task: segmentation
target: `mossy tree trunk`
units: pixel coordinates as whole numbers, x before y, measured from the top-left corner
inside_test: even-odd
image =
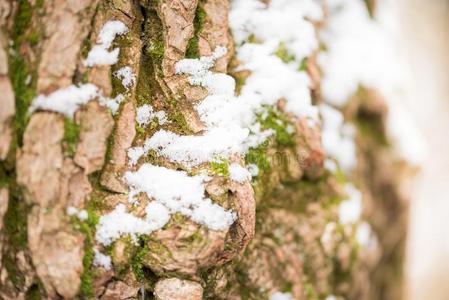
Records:
[[[359,162],[353,178],[348,178],[340,172],[333,174],[323,167],[325,156],[321,146],[319,126],[309,127],[306,120],[297,119],[283,111],[282,100],[270,110],[269,120],[264,126],[276,130],[276,135],[266,143],[234,161],[258,164],[260,174],[252,183],[237,184],[226,179],[226,166],[206,166],[219,171],[206,189],[213,200],[238,212],[238,221],[226,232],[212,231],[176,214],[162,230],[140,237],[137,244],[124,237],[105,249],[112,257],[113,269],[94,266],[95,229],[99,216],[111,210],[119,203],[127,203],[128,188],[122,181],[123,173],[129,169],[126,150],[140,144],[160,128],[154,123],[144,130],[135,124],[136,107],[147,104],[166,112],[169,120],[166,129],[181,135],[202,133],[204,127],[193,106],[208,94],[202,87],[190,86],[187,77],[175,74],[174,65],[178,60],[210,55],[217,46],[225,46],[229,53],[218,60],[213,70],[230,74],[243,84],[246,72],[235,70],[238,63],[234,57],[232,37],[228,27],[229,0],[22,0],[16,1],[0,0],[0,254],[0,297],[4,299],[154,299],[265,299],[276,291],[289,292],[297,299],[323,299],[329,295],[350,299],[399,299],[405,226],[406,204],[399,192],[396,179],[403,168],[391,156],[384,135],[385,108],[374,92],[365,89],[355,95],[345,113],[346,118],[358,125]],[[49,111],[27,112],[32,99],[38,95],[47,95],[71,84],[94,83],[108,97],[125,96],[115,116],[96,101],[92,101],[77,111],[73,120]],[[343,186],[349,181],[355,181],[364,195],[366,220],[370,221],[379,239],[378,247],[366,249],[360,247],[355,240],[355,228],[338,225],[338,206],[344,197]],[[87,68],[83,62],[105,23],[110,20],[120,20],[129,28],[128,34],[116,38],[113,45],[120,48],[119,61],[116,65]],[[320,103],[319,76],[314,55],[308,59],[307,70],[313,81],[312,92],[316,104]],[[137,78],[127,91],[112,73],[124,66],[130,67]],[[67,215],[68,206],[87,210],[89,218],[82,220]],[[150,154],[145,161],[175,169],[180,167]],[[284,130],[287,124],[295,127],[293,135]],[[292,158],[301,156],[300,163]]]

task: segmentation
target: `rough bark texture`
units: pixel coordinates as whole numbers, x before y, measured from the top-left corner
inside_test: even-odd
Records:
[[[238,218],[228,231],[213,231],[176,214],[164,228],[139,239],[137,244],[124,237],[105,250],[112,255],[113,270],[92,266],[95,227],[99,215],[112,210],[117,203],[123,203],[138,216],[144,214],[144,207],[132,207],[127,200],[128,189],[121,179],[125,171],[135,168],[128,165],[126,150],[132,146],[139,146],[160,127],[153,125],[142,131],[135,123],[135,110],[138,105],[150,104],[157,110],[165,110],[170,121],[166,128],[179,134],[200,134],[205,127],[194,110],[194,105],[208,94],[204,88],[190,85],[186,75],[175,75],[174,64],[182,58],[210,55],[216,46],[226,46],[228,54],[217,61],[214,69],[244,79],[245,71],[234,72],[233,44],[228,25],[229,0],[24,0],[16,1],[0,0],[0,187],[0,298],[7,299],[265,299],[275,291],[289,291],[297,299],[323,299],[331,293],[350,299],[399,299],[407,207],[407,200],[401,193],[399,179],[407,167],[392,157],[383,126],[386,110],[381,98],[373,91],[360,89],[344,111],[346,118],[358,125],[358,167],[351,179],[333,175],[323,168],[325,156],[321,146],[319,126],[310,128],[306,121],[284,113],[282,99],[278,102],[279,118],[294,125],[297,133],[286,140],[273,139],[245,157],[233,157],[234,163],[259,163],[260,174],[254,182],[236,183],[216,174],[206,187],[209,197],[224,207],[237,211]],[[93,101],[81,108],[72,121],[56,113],[39,111],[29,115],[27,109],[34,96],[84,82],[91,82],[101,88],[105,96],[126,95],[115,117],[104,107]],[[354,242],[354,231],[338,225],[337,210],[343,196],[342,185],[349,180],[356,181],[364,196],[364,218],[370,222],[379,238],[379,247],[363,249]],[[130,31],[113,42],[120,49],[119,62],[112,66],[85,67],[82,62],[104,23],[110,19],[121,20]],[[130,66],[137,79],[127,91],[111,73],[123,66]],[[307,67],[313,82],[314,102],[320,103],[319,71],[312,56]],[[68,216],[65,209],[70,206],[88,210],[89,216],[85,222]],[[180,167],[161,158],[147,157],[148,162],[175,169]],[[199,165],[196,171],[208,170],[209,165]]]

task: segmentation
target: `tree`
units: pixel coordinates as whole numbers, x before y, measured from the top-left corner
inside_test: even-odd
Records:
[[[1,0],[0,83],[2,89],[0,120],[0,231],[1,268],[0,294],[3,299],[145,299],[267,299],[325,299],[399,299],[407,206],[396,179],[408,168],[392,154],[385,128],[387,108],[382,98],[374,90],[361,87],[342,110],[345,120],[356,125],[357,166],[350,172],[345,172],[340,162],[323,149],[321,138],[326,125],[295,114],[287,95],[251,108],[234,105],[235,96],[221,97],[220,90],[233,89],[234,81],[217,74],[228,74],[235,78],[235,95],[245,95],[250,76],[258,71],[242,68],[242,59],[236,53],[241,45],[231,33],[228,22],[229,0],[93,0],[71,1],[56,0],[14,1]],[[320,49],[316,48],[301,59],[281,40],[275,52],[275,65],[299,63],[292,76],[308,76],[311,98],[314,108],[324,101],[320,87],[322,78],[317,60]],[[242,150],[225,151],[218,146],[231,134],[230,143],[239,138],[228,126],[226,114],[236,117],[236,109],[251,113],[257,126],[245,139],[267,133],[264,139]],[[200,106],[208,94],[220,96],[221,103]],[[359,220],[358,212],[363,194],[364,218],[373,227]],[[255,34],[243,38],[248,43],[262,43],[261,37]],[[319,31],[325,20],[305,21]],[[211,128],[225,130],[213,136]],[[250,167],[254,177],[250,177],[244,166]],[[209,143],[196,142],[201,135]],[[341,114],[330,107],[330,114]],[[203,107],[209,114],[201,116]]]

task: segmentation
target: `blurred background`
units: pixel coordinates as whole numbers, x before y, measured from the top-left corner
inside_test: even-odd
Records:
[[[398,0],[395,10],[400,22],[406,58],[410,68],[412,83],[408,99],[404,104],[414,118],[427,144],[427,154],[424,159],[421,171],[410,186],[411,191],[411,212],[409,222],[409,232],[406,269],[407,278],[406,291],[407,299],[412,300],[430,299],[437,300],[449,299],[449,195],[448,191],[449,183],[449,0]]]

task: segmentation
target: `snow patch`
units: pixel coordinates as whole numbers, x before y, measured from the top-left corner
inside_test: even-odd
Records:
[[[178,212],[193,219],[197,223],[204,225],[213,230],[225,230],[235,221],[236,217],[235,213],[224,209],[204,196],[205,193],[204,182],[208,179],[204,176],[188,176],[186,172],[173,170],[148,164],[144,164],[135,172],[128,172],[124,175],[124,179],[130,187],[130,200],[133,201],[133,197],[139,193],[143,192],[150,198],[160,204],[159,210],[162,210],[161,206],[164,206],[170,214]]]
[[[259,172],[259,169],[257,165],[255,164],[248,164],[247,167],[248,172],[250,173],[252,177],[254,177],[258,176]]]
[[[135,83],[136,79],[136,77],[131,68],[132,67],[126,66],[125,66],[114,72],[114,76],[118,78],[122,81],[122,85],[127,89],[128,89]]]
[[[116,97],[112,98],[105,97],[101,96],[99,99],[99,103],[104,106],[105,106],[110,109],[111,113],[114,115],[116,114],[120,106],[121,102],[123,102],[124,98],[125,97],[121,94],[118,94]]]
[[[362,223],[358,225],[356,232],[356,239],[359,245],[364,248],[373,249],[377,248],[378,244],[378,240],[369,223],[365,222],[362,222]]]
[[[102,267],[107,270],[110,270],[112,265],[111,258],[111,257],[102,253],[96,249],[94,247],[94,256],[93,265],[98,267]]]
[[[319,105],[322,118],[322,145],[327,155],[337,160],[341,169],[347,173],[351,171],[355,166],[357,162],[356,151],[356,146],[354,140],[355,128],[351,125],[344,122],[344,117],[340,111],[326,104]],[[327,162],[328,167],[333,168],[328,164]]]
[[[85,104],[99,96],[99,89],[94,85],[89,83],[78,86],[72,85],[66,88],[60,89],[48,95],[40,95],[34,98],[30,106],[29,111],[31,113],[37,110],[44,110],[57,112],[62,114],[69,118],[73,118],[73,115],[80,106]]]
[[[94,45],[92,49],[89,52],[87,57],[85,61],[85,66],[91,67],[97,65],[112,65],[117,63],[120,48],[115,48],[110,51],[107,50],[111,47],[113,41],[117,35],[122,35],[128,32],[128,29],[124,23],[117,20],[106,22],[101,30],[97,39],[97,45]]]
[[[276,292],[272,294],[271,294],[269,298],[269,300],[294,300],[294,299],[291,293],[288,293]]]
[[[99,223],[97,224],[95,237],[98,242],[106,246],[110,245],[114,241],[120,237],[129,235],[132,239],[136,241],[138,235],[148,234],[155,230],[160,229],[160,228],[143,220],[129,213],[124,204],[118,204],[113,211],[100,217]]]
[[[88,219],[88,214],[86,210],[80,210],[75,207],[70,206],[70,207],[67,208],[66,213],[70,216],[76,216],[79,220],[84,221]]]
[[[339,222],[344,225],[349,224],[353,224],[359,221],[362,213],[362,194],[354,185],[350,184],[346,184],[344,187],[344,191],[348,197],[348,199],[342,202],[339,207]]]
[[[234,181],[241,183],[243,183],[246,181],[250,181],[252,177],[251,173],[245,168],[240,165],[236,163],[233,163],[229,165],[229,178]]]
[[[164,111],[160,111],[154,112],[153,108],[151,105],[145,104],[137,108],[136,115],[136,121],[139,125],[140,127],[144,128],[150,123],[152,119],[157,118],[158,120],[159,125],[163,125],[168,121],[167,118],[166,114]]]
[[[143,147],[132,147],[127,150],[127,155],[129,160],[129,164],[132,165],[133,165],[137,164],[138,160],[145,154],[145,151]]]
[[[393,143],[395,149],[402,158],[413,164],[418,165],[422,162],[426,151],[423,137],[416,127],[410,115],[404,108],[407,88],[410,84],[409,69],[402,53],[403,47],[398,31],[399,25],[397,19],[390,13],[394,10],[390,7],[394,1],[381,1],[377,6],[374,18],[370,16],[363,1],[354,1],[334,0],[328,1],[329,17],[327,24],[321,33],[321,38],[325,44],[327,50],[320,53],[318,57],[318,62],[324,74],[321,86],[325,101],[335,106],[340,107],[345,105],[352,94],[356,92],[360,85],[369,88],[374,88],[383,96],[389,108],[386,131]]]

